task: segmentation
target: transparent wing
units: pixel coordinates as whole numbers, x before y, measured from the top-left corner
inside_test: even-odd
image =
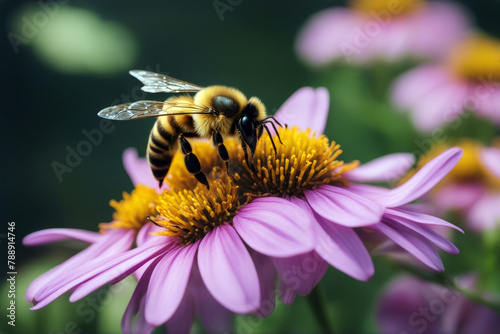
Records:
[[[97,115],[103,118],[113,120],[130,120],[167,115],[194,114],[210,114],[210,111],[203,107],[199,107],[190,103],[173,103],[154,101],[137,101],[137,102],[122,104],[106,108],[100,111]],[[172,113],[168,111],[172,109]]]
[[[152,93],[163,92],[169,93],[192,92],[196,92],[202,89],[203,87],[184,81],[165,75],[143,70],[133,70],[128,73],[137,78],[145,85],[142,88],[143,91]]]

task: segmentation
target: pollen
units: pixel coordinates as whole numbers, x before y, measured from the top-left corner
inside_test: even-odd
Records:
[[[192,146],[193,152],[199,160],[203,171],[209,179],[218,179],[217,175],[222,169],[226,169],[224,163],[219,156],[216,148],[209,141],[196,139],[192,141]],[[164,181],[166,182],[170,190],[177,191],[185,189],[192,190],[196,188],[199,183],[193,175],[189,173],[185,166],[184,159],[184,155],[178,152],[174,157],[167,176]],[[224,143],[231,159],[241,147],[235,139],[229,139],[224,141]]]
[[[452,71],[461,78],[473,81],[500,82],[500,40],[495,38],[482,35],[477,35],[469,38],[456,46],[449,55],[448,63]]]
[[[222,172],[216,172],[220,178],[215,180],[210,180],[210,191],[204,185],[199,184],[193,189],[184,189],[176,191],[165,191],[159,198],[157,208],[159,216],[149,218],[157,225],[166,229],[154,234],[161,235],[179,238],[179,243],[187,245],[201,239],[210,231],[216,227],[227,222],[231,223],[240,206],[240,198],[238,194],[239,187],[234,183],[238,178],[237,174],[232,177],[228,177],[226,171]]]
[[[304,190],[313,188],[321,184],[344,185],[348,183],[343,177],[343,173],[360,165],[357,161],[347,164],[337,158],[342,152],[339,145],[334,142],[330,142],[324,135],[318,137],[309,130],[301,131],[296,127],[279,129],[279,138],[275,134],[272,139],[276,147],[276,153],[270,136],[264,136],[259,140],[254,157],[249,165],[244,159],[243,152],[239,151],[238,158],[242,167],[240,183],[247,193],[257,196],[268,194],[284,196],[289,195],[302,195]]]
[[[403,181],[408,179],[431,160],[439,155],[452,146],[457,146],[463,149],[463,155],[461,159],[457,164],[445,177],[436,188],[437,189],[444,185],[454,183],[459,183],[463,184],[470,183],[481,183],[487,188],[492,190],[496,189],[500,189],[500,180],[491,173],[481,162],[480,155],[480,151],[484,146],[480,143],[471,139],[464,138],[453,143],[455,145],[443,144],[436,145],[429,151],[419,159],[418,163],[415,169],[405,176]]]
[[[396,2],[392,0],[350,0],[350,7],[363,13],[370,14],[373,12],[379,13],[383,11],[390,13],[390,15],[403,15],[412,13],[420,9],[423,4],[425,4],[425,0],[402,0]]]
[[[119,202],[115,200],[110,200],[110,206],[114,208],[113,219],[112,223],[100,224],[101,232],[105,229],[111,228],[140,229],[144,224],[148,222],[147,216],[156,214],[155,204],[159,194],[153,189],[143,185],[138,185],[129,195],[127,192],[123,192],[123,199]]]

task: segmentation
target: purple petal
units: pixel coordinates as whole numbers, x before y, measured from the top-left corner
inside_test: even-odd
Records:
[[[133,148],[129,148],[124,151],[123,156],[123,163],[126,170],[131,179],[134,186],[141,184],[148,186],[160,192],[159,184],[152,174],[151,168],[149,164],[145,158],[138,158],[137,150]],[[168,188],[165,183],[161,189],[164,190]]]
[[[116,256],[110,256],[103,258],[99,258],[75,269],[71,272],[66,273],[55,279],[52,284],[42,289],[35,295],[34,300],[38,303],[30,309],[36,310],[45,306],[63,294],[99,274],[100,278],[95,280],[93,285],[83,285],[79,288],[85,287],[85,289],[77,289],[70,298],[70,301],[75,301],[111,281],[117,277],[133,273],[133,272],[151,259],[156,257],[165,251],[165,245],[159,244],[154,244],[148,247],[137,248],[123,253]]]
[[[88,231],[76,229],[54,228],[50,229],[47,229],[35,232],[28,235],[23,239],[23,245],[28,246],[38,245],[50,243],[68,239],[74,239],[82,241],[89,243],[94,243],[98,241],[103,235],[99,233],[95,232]]]
[[[250,247],[263,254],[275,257],[286,257],[308,252],[314,249],[314,238],[310,229],[311,223],[311,215],[292,203],[284,199],[276,197],[269,197],[256,199],[247,205],[234,217],[233,226],[241,237]]]
[[[192,326],[194,322],[195,317],[194,310],[194,298],[190,294],[186,294],[182,299],[179,304],[175,312],[166,323],[167,333],[189,333]],[[160,313],[161,309],[157,311]],[[147,312],[146,317],[147,319]]]
[[[387,207],[396,207],[413,201],[419,198],[426,193],[438,183],[458,163],[463,153],[462,149],[456,148],[451,148],[432,160],[423,167],[410,179],[400,186],[377,198],[378,202]]]
[[[500,225],[500,193],[494,194],[486,194],[476,202],[476,203],[468,213],[467,218],[469,225],[468,225],[473,231],[477,232],[481,232],[489,230],[493,230],[497,229]]]
[[[146,268],[144,273],[139,280],[137,285],[128,304],[121,321],[121,329],[124,334],[142,333],[147,332],[151,332],[155,327],[142,321],[142,325],[147,325],[140,328],[137,326],[133,326],[132,321],[132,317],[137,313],[141,312],[141,318],[144,318],[144,303],[150,280],[152,272],[158,263],[161,259],[161,256],[152,261],[151,265]]]
[[[288,124],[289,127],[296,126],[303,130],[310,128],[319,135],[323,133],[325,128],[329,109],[329,92],[324,88],[317,88],[316,90],[310,87],[303,87],[295,92],[292,96],[288,98],[275,114],[275,118],[283,125]]]
[[[365,197],[361,196],[343,188],[332,186],[324,185],[312,190],[307,190],[304,192],[308,202],[313,211],[325,219],[332,222],[349,227],[359,227],[373,224],[379,221],[384,211],[384,207],[376,202]]]
[[[388,208],[384,216],[392,218],[390,219],[396,218],[400,221],[405,220],[403,221],[414,223],[429,225],[442,226],[452,228],[462,233],[464,233],[462,229],[444,220],[437,217],[420,212],[400,208],[394,209]]]
[[[363,281],[369,280],[374,275],[374,267],[370,256],[361,240],[354,230],[337,224],[326,221],[320,217],[316,217],[316,221],[313,224],[313,230],[316,237],[317,244],[315,251],[326,261],[331,265],[354,278]],[[291,201],[305,209],[310,208],[306,202],[296,197],[291,197]]]
[[[386,215],[392,220],[412,230],[420,235],[425,238],[436,246],[449,253],[454,254],[458,254],[459,252],[458,248],[451,243],[451,242],[441,235],[434,231],[428,226],[409,221],[405,219],[401,219],[396,216]]]
[[[396,81],[393,88],[392,98],[397,107],[404,109],[411,108],[422,98],[428,93],[437,87],[447,83],[450,81],[450,77],[448,73],[444,68],[433,65],[428,66],[421,66],[407,72],[400,76]]]
[[[196,260],[193,266],[191,279],[189,284],[188,289],[194,297],[195,305],[195,311],[204,329],[210,333],[228,333],[232,332],[233,326],[233,317],[231,312],[218,303],[207,289],[200,275]]]
[[[287,258],[273,258],[273,261],[280,275],[280,278],[284,285],[295,293],[303,296],[308,295],[319,282],[327,271],[328,265],[316,252],[313,251],[309,253]],[[291,296],[289,291],[280,294]]]
[[[265,318],[271,315],[274,310],[275,306],[276,297],[275,288],[276,284],[277,274],[274,264],[270,257],[260,254],[254,251],[251,251],[251,255],[254,262],[256,266],[257,271],[261,288],[261,304],[259,309],[257,312],[258,315]]]
[[[372,226],[372,228],[377,230],[387,236],[391,240],[414,256],[416,258],[429,267],[437,271],[444,271],[444,266],[437,252],[430,242],[417,233],[403,226],[393,223],[385,219],[383,222]]]
[[[199,242],[186,246],[178,246],[173,248],[163,256],[163,258],[158,264],[153,272],[147,294],[146,301],[145,317],[148,323],[158,326],[164,323],[172,317],[183,298],[190,274],[194,257],[198,248]]]
[[[460,184],[456,183],[447,184],[439,189],[432,201],[436,208],[438,208],[441,212],[445,212],[449,210],[454,210],[467,211],[471,209],[480,198],[484,195],[485,191],[484,185],[477,183]]]
[[[479,115],[489,118],[496,126],[500,125],[500,112],[499,108],[500,102],[500,85],[496,84],[481,82],[471,84],[470,90],[472,95],[478,98],[477,100],[478,104],[475,109]]]
[[[486,168],[494,175],[499,179],[500,179],[500,148],[491,147],[489,148],[483,148],[480,152],[480,157],[481,161]],[[500,109],[500,104],[499,107]]]
[[[305,60],[309,63],[316,66],[324,65],[336,59],[345,57],[348,62],[357,59],[360,52],[356,47],[356,52],[344,52],[344,45],[352,45],[353,37],[353,33],[358,26],[363,26],[367,21],[355,11],[348,9],[339,7],[335,7],[318,12],[309,19],[299,35],[296,44],[296,52]],[[368,51],[364,48],[363,52]]]
[[[404,176],[412,166],[415,160],[414,154],[404,153],[394,153],[382,157],[361,165],[353,170],[349,171],[344,174],[349,180],[360,182],[387,182],[397,180]]]
[[[390,191],[390,189],[385,188],[377,186],[361,184],[350,183],[348,187],[347,188],[348,190],[357,194],[363,197],[366,197],[372,199],[372,200],[384,195]]]
[[[224,224],[209,232],[203,239],[200,245],[198,255],[198,263],[201,276],[207,288],[215,299],[226,308],[237,313],[247,313],[256,311],[260,305],[260,289],[258,277],[254,264],[244,244],[234,229],[229,224]]]
[[[80,268],[82,264],[98,258],[104,254],[109,255],[118,254],[131,248],[135,232],[131,230],[115,229],[103,235],[100,235],[100,239],[95,243],[90,246],[59,265],[53,268],[35,279],[29,286],[26,293],[26,299],[30,302],[34,302],[35,295],[42,289],[52,286],[57,278],[66,273],[73,272],[76,268]]]

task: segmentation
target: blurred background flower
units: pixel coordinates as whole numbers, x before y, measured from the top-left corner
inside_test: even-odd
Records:
[[[469,117],[465,115],[460,115],[464,112],[477,112],[480,116],[488,118],[496,124],[500,126],[500,40],[495,38],[483,35],[473,35],[463,40],[452,48],[446,51],[447,57],[440,65],[423,65],[402,75],[394,84],[393,99],[397,107],[411,112],[411,117],[416,127],[423,131],[429,132],[460,117]]]
[[[500,326],[500,314],[482,305],[472,302],[455,290],[451,281],[439,285],[407,276],[401,276],[390,282],[378,303],[377,322],[382,333],[393,334],[407,333],[411,334],[420,333],[447,333],[464,334],[475,333],[492,334],[497,333]],[[477,278],[473,273],[461,277],[457,280],[459,285],[474,291],[476,287]]]
[[[467,13],[455,3],[449,2],[436,2],[421,0],[406,0],[402,1],[380,0],[349,0],[348,8],[340,7],[330,8],[317,13],[309,19],[298,38],[296,45],[297,52],[304,60],[313,65],[318,66],[324,65],[335,60],[360,63],[379,60],[392,61],[405,57],[439,58],[452,46],[464,36],[469,25]]]

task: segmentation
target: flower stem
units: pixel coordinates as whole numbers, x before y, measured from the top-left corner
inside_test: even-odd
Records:
[[[500,303],[490,300],[474,291],[470,289],[464,287],[459,284],[453,279],[449,277],[443,273],[436,273],[425,271],[409,265],[399,264],[405,270],[417,277],[430,282],[445,286],[461,294],[468,299],[473,302],[487,307],[497,312],[500,312]]]
[[[330,327],[326,315],[323,301],[319,289],[318,284],[307,297],[307,299],[322,333],[329,333],[333,334],[334,332]]]

